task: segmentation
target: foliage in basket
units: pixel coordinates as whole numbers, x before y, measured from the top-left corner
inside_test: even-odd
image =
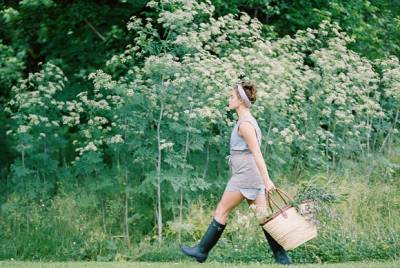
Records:
[[[316,224],[321,223],[316,218],[322,219],[322,216],[334,219],[335,215],[332,209],[332,204],[341,202],[345,200],[349,193],[338,193],[336,185],[338,183],[334,181],[329,181],[326,177],[322,176],[314,177],[313,178],[309,180],[300,182],[299,187],[297,193],[289,203],[291,205],[295,207],[301,215],[312,221]]]
[[[286,199],[289,205],[295,207],[297,211],[307,219],[316,224],[320,224],[320,221],[316,218],[322,218],[322,216],[334,218],[334,215],[331,204],[342,202],[348,195],[348,193],[344,193],[338,194],[335,190],[335,183],[322,176],[318,177],[314,177],[307,181],[300,182],[297,194],[291,199]],[[260,223],[265,221],[269,217],[278,210],[276,206],[258,207],[252,203],[249,207],[253,212]],[[282,198],[278,197],[274,190],[272,192],[272,197],[275,202],[280,203],[281,208],[285,206],[282,202]]]

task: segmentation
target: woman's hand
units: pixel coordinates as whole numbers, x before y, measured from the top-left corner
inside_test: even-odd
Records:
[[[267,180],[265,183],[266,191],[268,192],[274,189],[276,189],[275,185],[274,184],[271,180]]]

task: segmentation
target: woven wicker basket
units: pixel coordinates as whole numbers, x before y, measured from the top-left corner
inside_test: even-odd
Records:
[[[273,212],[272,203],[278,208],[277,212],[271,214],[265,221],[259,224],[286,250],[291,250],[312,239],[317,236],[317,229],[315,224],[301,215],[295,207],[291,206],[288,202],[282,195],[285,195],[290,200],[294,200],[288,194],[277,188],[267,192],[267,198],[268,204]],[[279,206],[272,198],[272,191],[276,191],[283,200],[285,204],[284,206]],[[309,201],[305,201],[299,206],[306,206]]]

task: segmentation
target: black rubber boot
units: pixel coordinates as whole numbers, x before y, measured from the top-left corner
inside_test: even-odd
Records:
[[[196,258],[197,261],[201,263],[205,261],[208,257],[208,253],[213,247],[216,244],[224,230],[226,225],[220,223],[213,218],[213,219],[198,245],[194,246],[195,247],[190,247],[179,245],[182,252],[188,256]]]
[[[278,244],[276,240],[274,240],[272,236],[263,228],[262,229],[263,231],[270,247],[273,253],[276,263],[283,264],[291,264],[291,259],[284,248],[279,244]]]

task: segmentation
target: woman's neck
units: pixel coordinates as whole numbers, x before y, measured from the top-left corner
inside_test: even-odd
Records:
[[[236,111],[238,115],[238,119],[240,120],[246,117],[252,117],[252,116],[249,109],[242,106],[241,106],[237,108]]]

